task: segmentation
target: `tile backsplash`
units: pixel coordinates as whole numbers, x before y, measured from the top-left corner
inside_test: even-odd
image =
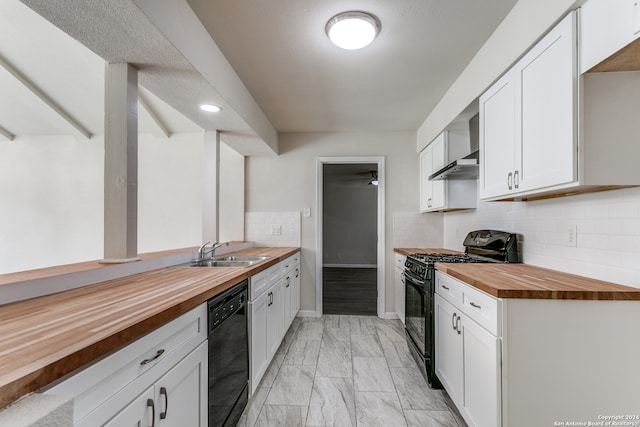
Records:
[[[640,188],[626,189],[530,202],[481,202],[476,210],[456,212],[445,214],[444,223],[444,247],[463,250],[462,242],[467,232],[474,229],[492,228],[518,233],[521,240],[520,245],[524,263],[640,288]],[[575,227],[576,233],[575,247],[568,241],[569,230]]]
[[[426,247],[435,248],[443,247],[443,215],[438,213],[430,214],[423,214],[412,212],[395,212],[393,215],[393,248],[422,248]]]
[[[245,212],[245,240],[254,242],[259,246],[286,247],[297,247],[301,246],[301,217],[300,212]]]

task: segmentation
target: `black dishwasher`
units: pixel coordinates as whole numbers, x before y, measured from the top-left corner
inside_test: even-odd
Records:
[[[208,427],[229,426],[236,425],[247,403],[249,373],[247,297],[248,280],[247,279],[208,301]]]

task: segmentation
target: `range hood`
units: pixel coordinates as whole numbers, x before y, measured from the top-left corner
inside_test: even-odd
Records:
[[[477,179],[479,175],[479,151],[476,151],[460,159],[453,161],[443,168],[437,171],[433,174],[429,176],[429,180],[440,180],[445,179],[449,180],[460,179],[458,180],[467,179]]]
[[[475,114],[468,122],[469,130],[469,145],[471,149],[471,153],[463,157],[448,164],[448,165],[429,176],[429,180],[466,180],[477,179],[479,175],[479,114]]]

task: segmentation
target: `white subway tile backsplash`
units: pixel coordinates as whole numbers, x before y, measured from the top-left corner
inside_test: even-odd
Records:
[[[423,214],[412,212],[408,213],[404,212],[397,212],[393,214],[393,247],[416,248],[438,248],[443,246],[443,215],[437,213]]]
[[[443,247],[462,250],[462,240],[466,232],[476,229],[491,228],[514,232],[520,234],[523,259],[526,263],[640,288],[640,192],[640,188],[626,189],[531,202],[480,202],[476,211],[452,212],[444,215],[443,228],[444,232]],[[573,225],[577,226],[577,247],[565,246],[567,228]]]
[[[245,215],[245,240],[254,242],[259,246],[292,247],[297,247],[301,246],[301,217],[300,212],[247,212]],[[275,227],[280,229],[280,234],[272,234],[272,229]]]

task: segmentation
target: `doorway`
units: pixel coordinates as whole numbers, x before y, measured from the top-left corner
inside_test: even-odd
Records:
[[[345,158],[318,158],[318,219],[316,271],[316,315],[327,314],[376,315],[383,317],[384,310],[384,179],[384,159],[379,157]]]

